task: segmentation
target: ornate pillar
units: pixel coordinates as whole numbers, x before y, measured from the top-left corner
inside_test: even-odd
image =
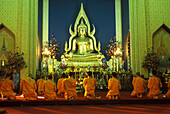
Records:
[[[36,50],[37,46],[37,41],[38,19],[38,1],[36,0],[24,0],[23,3],[23,8],[24,6],[22,13],[22,42],[22,50],[20,51],[24,52],[24,59],[26,63],[27,67],[27,68],[21,70],[20,75],[21,73],[21,78],[25,77],[28,73],[30,73],[35,77],[36,72],[37,60]]]
[[[43,26],[42,24],[43,28],[42,33],[43,33],[42,37],[43,41],[42,39],[43,43],[42,41],[42,46],[44,46],[44,42],[48,41],[48,37],[49,33],[48,29],[49,25],[49,0],[43,0]]]
[[[115,0],[115,11],[116,25],[116,40],[120,42],[122,42],[122,22],[121,9],[121,0]],[[121,45],[122,47],[122,44]]]
[[[147,46],[147,32],[148,32],[146,28],[146,16],[145,12],[146,8],[145,3],[147,0],[129,0],[129,8],[130,26],[130,46],[131,62],[131,66],[133,74],[136,74],[134,73],[139,72],[145,76],[147,76],[147,74],[146,70],[142,67],[142,63],[144,62],[144,57],[146,56]]]
[[[135,65],[136,64],[135,57],[135,39],[134,32],[135,34],[134,20],[134,15],[135,17],[134,10],[134,4],[135,0],[133,3],[133,0],[129,0],[129,10],[130,24],[130,47],[131,61],[131,66],[133,74],[136,72]]]

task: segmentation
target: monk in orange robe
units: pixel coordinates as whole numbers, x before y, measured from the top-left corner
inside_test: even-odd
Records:
[[[84,97],[88,99],[94,99],[95,97],[95,91],[94,93],[95,89],[95,86],[97,86],[97,83],[95,79],[92,79],[92,74],[90,71],[88,74],[88,77],[83,80],[83,86],[85,89]]]
[[[43,94],[43,84],[45,80],[44,81],[44,76],[41,76],[40,79],[37,80],[38,93],[38,94],[42,95],[40,94]]]
[[[6,79],[0,82],[0,88],[1,94],[3,99],[6,100],[4,99],[5,97],[7,101],[7,99],[11,100],[15,100],[16,98],[15,94],[13,90],[14,90],[14,85],[13,81],[10,80],[12,75],[12,73],[8,73],[6,76]]]
[[[56,99],[56,83],[54,82],[52,82],[52,75],[49,75],[48,78],[48,80],[43,83],[44,93],[44,98],[48,100],[51,100]]]
[[[157,73],[154,69],[152,72],[153,77],[150,77],[148,81],[148,88],[150,89],[148,95],[147,94],[148,98],[158,99],[158,96],[160,92],[160,87],[162,87],[162,84],[159,78],[156,77],[156,73]]]
[[[134,89],[134,87],[136,77],[134,75],[133,78],[132,83]]]
[[[76,80],[73,79],[73,74],[71,71],[69,74],[69,78],[64,79],[63,82],[63,86],[65,93],[65,99],[69,100],[76,99],[77,99],[76,86]]]
[[[65,93],[63,86],[63,81],[65,78],[65,73],[63,73],[62,76],[58,81],[57,86],[58,90],[57,94],[63,96],[64,96],[64,91]]]
[[[170,78],[168,81],[168,87],[169,89],[167,93],[166,92],[166,97],[170,97]]]
[[[132,90],[131,96],[138,96],[136,97],[141,98],[143,93],[144,93],[145,89],[144,91],[144,79],[140,77],[140,73],[138,71],[136,74],[136,78],[134,78],[133,82],[132,82],[134,87],[133,92]]]
[[[23,95],[26,101],[27,100],[37,100],[38,96],[37,98],[37,94],[36,91],[37,87],[34,79],[30,78],[33,76],[30,74],[28,75],[27,76],[27,77],[21,80],[20,83],[20,90],[21,90]]]
[[[106,96],[106,98],[113,99],[118,99],[119,95],[120,95],[119,90],[121,89],[121,85],[119,79],[118,81],[116,72],[113,72],[112,74],[112,78],[109,79],[108,84],[108,88],[109,90]]]

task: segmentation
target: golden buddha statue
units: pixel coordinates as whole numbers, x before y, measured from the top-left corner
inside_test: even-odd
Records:
[[[69,45],[68,45],[66,40],[65,47],[65,53],[64,55],[67,60],[74,61],[92,61],[90,60],[96,61],[100,60],[100,59],[102,55],[100,52],[100,47],[101,45],[99,40],[98,45],[97,47],[96,44],[96,40],[94,36],[95,32],[95,28],[93,24],[92,25],[94,29],[91,32],[90,28],[91,29],[89,21],[83,8],[83,3],[81,3],[81,7],[78,15],[75,22],[74,27],[74,32],[72,29],[72,25],[70,25],[69,31],[71,35],[69,39]]]
[[[71,52],[82,55],[83,54],[91,54],[89,53],[93,52],[94,48],[93,50],[93,40],[90,38],[86,36],[87,27],[84,23],[82,18],[81,23],[78,27],[78,37],[74,38],[73,41],[73,47]],[[78,46],[77,53],[76,50],[76,46]]]

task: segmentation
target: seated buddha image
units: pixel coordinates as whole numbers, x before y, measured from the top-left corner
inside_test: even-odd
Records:
[[[74,25],[74,29],[72,31],[72,25],[70,25],[69,31],[71,35],[69,39],[69,40],[68,44],[66,40],[65,45],[65,50],[64,57],[69,60],[89,60],[93,59],[94,60],[98,60],[101,56],[102,55],[100,51],[101,50],[100,46],[101,47],[100,41],[99,41],[97,46],[96,39],[94,36],[95,32],[95,28],[93,24],[92,23],[93,29],[92,31],[90,25],[90,24],[86,14],[85,13],[82,2],[81,4],[81,7],[79,13],[77,17]]]
[[[89,37],[87,37],[87,27],[83,22],[83,20],[81,20],[81,23],[78,27],[78,37],[74,38],[73,41],[73,47],[71,53],[74,53],[82,55],[83,54],[89,54],[93,52],[94,51],[93,46],[93,40]]]

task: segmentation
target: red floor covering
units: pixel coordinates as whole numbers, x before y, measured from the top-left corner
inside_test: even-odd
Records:
[[[153,104],[155,105],[86,105],[80,106],[76,105],[72,106],[71,105],[65,106],[67,105],[61,106],[36,106],[32,107],[28,106],[18,107],[6,107],[2,108],[5,109],[7,113],[8,114],[169,114],[170,112],[170,105],[160,105]],[[0,109],[2,109],[1,107]]]
[[[139,98],[131,97],[130,94],[132,93],[128,91],[121,91],[120,94],[120,100],[138,100]],[[98,97],[99,97],[101,98],[97,100],[108,100],[106,97],[107,92],[95,92],[95,96]],[[83,97],[83,93],[78,93],[78,99],[76,100],[87,100]],[[16,100],[23,100],[23,97],[21,95],[17,95],[16,98]],[[65,100],[64,97],[58,96],[57,95],[57,100]],[[148,95],[144,95],[142,96],[144,97],[139,99],[148,99],[147,96]],[[163,94],[160,94],[159,97],[159,99],[164,99],[166,98],[163,98]],[[38,99],[39,100],[44,100],[43,96],[39,96]],[[1,98],[0,101],[2,100]]]
[[[96,92],[96,97],[101,97],[100,99],[88,100],[87,100],[83,97],[83,93],[79,93],[78,95],[78,99],[69,101],[64,99],[63,97],[59,97],[56,99],[51,101],[47,101],[43,99],[43,96],[39,96],[39,99],[35,101],[24,101],[22,96],[18,94],[15,101],[11,101],[7,100],[8,101],[2,101],[2,99],[0,99],[0,107],[2,106],[6,107],[11,106],[44,106],[67,105],[108,105],[112,104],[116,105],[125,104],[170,104],[170,98],[163,98],[163,94],[161,94],[159,95],[159,99],[148,99],[146,95],[143,95],[143,98],[135,98],[130,96],[130,93],[132,92],[125,91],[121,91],[120,94],[120,99],[116,100],[109,100],[105,97],[107,93],[108,92]]]

